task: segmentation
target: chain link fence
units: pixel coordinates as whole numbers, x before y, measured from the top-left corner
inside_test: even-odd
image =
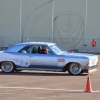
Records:
[[[23,42],[52,42],[56,43],[60,46],[66,50],[70,51],[71,50],[79,50],[80,47],[91,47],[91,43],[93,39],[89,39],[79,38],[53,38],[53,39],[49,37],[45,38],[47,37],[24,37],[23,40]],[[20,43],[20,39],[21,41],[20,37],[6,37],[0,36],[0,50],[3,50],[8,48],[18,43]],[[98,38],[99,39],[95,39],[95,40],[97,43],[96,47],[100,47],[100,39]]]

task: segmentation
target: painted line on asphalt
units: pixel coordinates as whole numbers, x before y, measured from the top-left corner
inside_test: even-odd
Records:
[[[55,91],[61,91],[74,92],[86,92],[83,90],[73,90],[61,89],[56,89],[44,88],[38,88],[26,87],[8,87],[0,86],[1,89],[22,89],[35,90],[42,90]],[[95,92],[100,92],[99,90],[95,90],[97,91],[92,91]]]

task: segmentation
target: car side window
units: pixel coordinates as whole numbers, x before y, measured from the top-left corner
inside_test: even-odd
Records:
[[[17,52],[21,53],[30,53],[31,47],[29,46],[26,46]]]
[[[33,45],[31,53],[36,54],[37,52],[37,48],[34,46]]]
[[[49,46],[40,46],[42,47],[41,54],[53,54],[51,50],[49,50],[51,49],[47,47]]]
[[[31,49],[32,49],[31,52],[33,54],[52,54],[52,51],[46,46],[45,46],[39,45],[41,46],[32,46]],[[45,48],[45,50],[43,52],[44,46]],[[46,49],[46,53],[45,51]]]
[[[31,50],[32,48],[31,53],[34,54],[41,54],[41,47],[39,46],[31,46]]]

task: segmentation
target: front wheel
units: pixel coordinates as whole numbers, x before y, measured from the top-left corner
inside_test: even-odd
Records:
[[[68,70],[69,74],[76,75],[77,75],[81,74],[82,70],[81,66],[77,63],[71,63],[68,68]]]
[[[1,65],[1,70],[6,73],[14,72],[14,64],[13,63],[9,61],[4,61],[6,62],[2,62]]]

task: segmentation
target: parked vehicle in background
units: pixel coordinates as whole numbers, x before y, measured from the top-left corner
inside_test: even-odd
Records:
[[[2,71],[3,72],[8,73],[16,71],[25,70],[31,70],[48,71],[53,71],[64,72],[68,71],[70,75],[71,74],[74,75],[78,75],[82,73],[89,73],[97,71],[97,69],[96,67],[98,63],[98,56],[93,54],[77,53],[70,53],[66,51],[63,51],[56,43],[40,42],[26,42],[24,43],[20,43],[13,46],[4,51],[1,51],[0,54],[0,67]],[[47,54],[42,54],[41,49],[42,51],[42,47],[45,47],[46,51],[47,49]]]

